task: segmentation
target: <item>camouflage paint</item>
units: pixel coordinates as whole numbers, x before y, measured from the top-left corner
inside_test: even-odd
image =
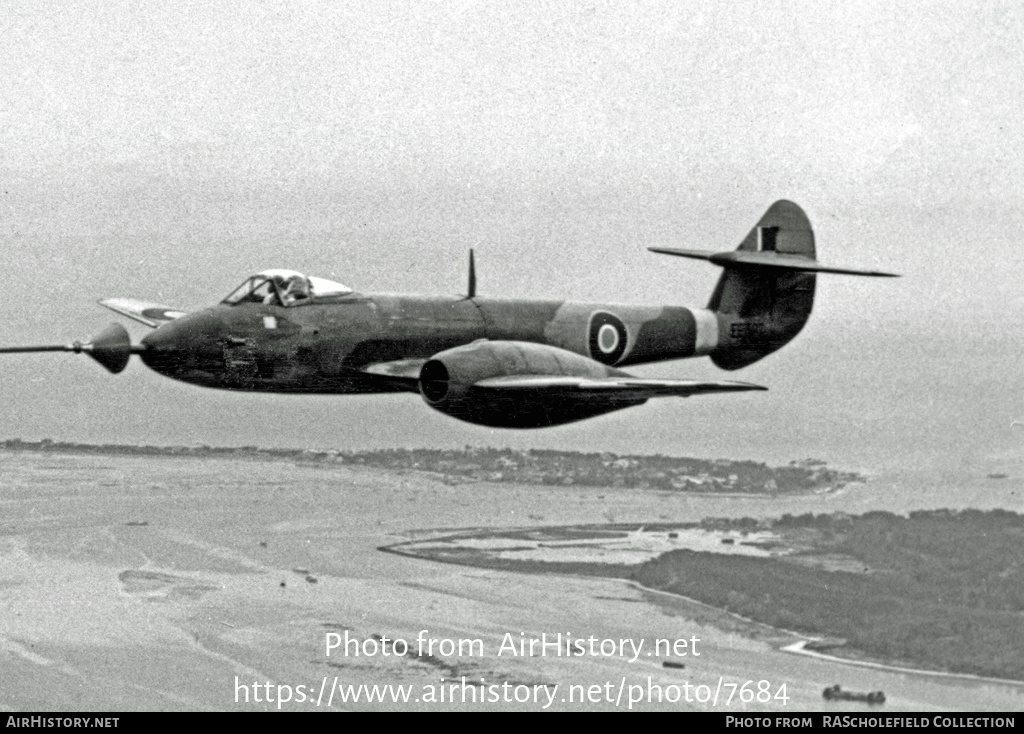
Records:
[[[734,252],[656,249],[666,254],[709,261],[725,268],[706,309],[484,298],[476,297],[471,258],[470,297],[424,297],[355,293],[338,284],[310,279],[321,290],[292,291],[303,275],[289,271],[267,271],[251,278],[252,290],[236,289],[223,304],[183,316],[164,307],[130,299],[110,299],[100,303],[157,328],[137,346],[132,346],[123,327],[105,332],[89,345],[0,349],[5,352],[70,350],[88,352],[110,371],[120,372],[133,352],[150,368],[168,377],[208,387],[272,392],[317,393],[420,392],[432,407],[470,422],[512,427],[555,425],[642,403],[648,397],[759,389],[751,384],[719,381],[645,380],[621,371],[620,366],[707,355],[723,369],[737,369],[765,357],[796,336],[812,312],[816,272],[887,275],[883,273],[830,268],[816,263],[814,236],[804,212],[794,203],[780,200],[771,206]],[[291,278],[283,293],[274,284],[283,273]],[[258,290],[269,283],[269,294]]]

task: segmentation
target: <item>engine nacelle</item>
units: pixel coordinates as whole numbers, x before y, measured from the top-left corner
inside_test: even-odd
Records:
[[[491,378],[529,376],[602,378],[625,375],[621,371],[560,348],[525,342],[483,340],[438,353],[421,367],[419,382],[420,393],[430,407],[455,418],[476,424],[513,428],[547,427],[580,420],[646,402],[642,399],[611,399],[602,395],[566,395],[564,391],[544,388],[507,390],[479,384]]]

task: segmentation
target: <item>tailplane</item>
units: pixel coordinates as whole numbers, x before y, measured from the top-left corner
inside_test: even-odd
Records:
[[[648,248],[655,252],[708,261],[725,268],[707,307],[716,314],[719,324],[718,345],[710,355],[713,362],[722,369],[733,370],[750,365],[785,345],[798,334],[811,314],[814,297],[816,272],[885,277],[896,277],[889,273],[828,267],[817,263],[813,230],[803,210],[793,202],[780,199],[769,208],[735,251],[716,253],[704,251],[663,248]]]

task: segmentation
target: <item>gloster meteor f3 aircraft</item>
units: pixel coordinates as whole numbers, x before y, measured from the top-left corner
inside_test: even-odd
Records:
[[[361,294],[335,282],[287,270],[266,270],[247,279],[216,306],[192,313],[130,299],[106,299],[99,303],[155,330],[134,346],[125,327],[114,323],[86,344],[6,348],[0,352],[67,351],[87,353],[112,373],[122,372],[133,353],[159,374],[198,385],[232,390],[330,394],[418,392],[430,407],[457,419],[490,426],[524,428],[555,426],[646,403],[649,398],[767,389],[744,382],[637,378],[622,370],[623,366],[707,355],[719,367],[731,371],[756,362],[796,337],[811,313],[817,272],[888,277],[887,273],[830,268],[816,262],[814,236],[806,215],[795,203],[782,200],[772,205],[735,251],[720,253],[693,250],[650,248],[654,252],[709,261],[725,269],[706,308],[626,306],[477,297],[472,252],[466,297],[427,297]]]

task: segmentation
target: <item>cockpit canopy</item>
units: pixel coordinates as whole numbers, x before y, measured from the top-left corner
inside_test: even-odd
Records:
[[[316,277],[307,276],[296,271],[281,269],[264,270],[250,277],[224,299],[223,303],[233,305],[251,302],[290,307],[317,301],[319,299],[346,295],[352,292],[350,288],[336,282]]]

